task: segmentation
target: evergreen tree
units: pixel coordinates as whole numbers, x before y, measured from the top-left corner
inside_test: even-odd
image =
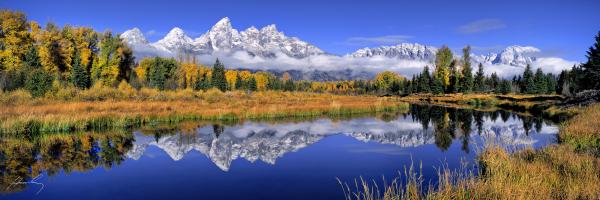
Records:
[[[556,91],[557,83],[556,77],[551,73],[546,74],[547,88],[545,93],[550,94],[554,93]]]
[[[70,79],[71,83],[76,87],[82,89],[88,88],[90,86],[91,82],[90,77],[88,73],[85,68],[81,65],[81,59],[78,53],[76,53],[74,57],[73,63],[72,63]]]
[[[210,88],[211,86],[210,82],[206,74],[201,74],[203,75],[198,74],[195,85],[195,89],[198,90],[206,90]]]
[[[240,89],[245,89],[243,82],[241,79],[241,77],[239,73],[238,72],[236,76],[235,88],[239,90]]]
[[[443,77],[433,77],[433,79],[431,85],[431,89],[432,93],[437,95],[438,94],[442,94],[444,92],[443,81]]]
[[[40,97],[45,95],[48,90],[52,87],[52,83],[54,79],[54,77],[48,73],[43,70],[39,69],[35,69],[27,78],[25,82],[25,90],[26,88],[30,92],[33,97]]]
[[[427,66],[426,65],[418,79],[418,92],[427,93],[431,92],[430,87],[430,80],[429,67]]]
[[[511,91],[511,82],[508,80],[502,80],[497,88],[496,92],[505,95],[510,93]]]
[[[289,79],[287,80],[286,80],[283,87],[284,91],[293,91],[295,90],[295,86],[293,80]]]
[[[212,82],[212,86],[215,87],[220,90],[223,91],[227,90],[227,83],[225,75],[225,68],[223,64],[218,60],[220,59],[216,59],[216,61],[214,65],[213,66],[212,76],[211,78]]]
[[[248,83],[248,90],[252,91],[256,91],[257,89],[257,83],[255,78],[254,77],[253,75],[249,80]]]
[[[458,93],[461,90],[462,84],[460,80],[461,80],[461,74],[458,68],[456,60],[454,60],[451,62],[450,69],[452,74],[451,75],[451,84],[448,89],[448,92],[454,93]]]
[[[534,86],[533,93],[538,94],[542,94],[547,92],[547,82],[546,77],[543,72],[541,68],[538,68],[534,76]]]
[[[524,71],[522,79],[521,90],[524,93],[530,94],[535,93],[535,83],[532,70],[531,71],[531,67],[528,63]]]
[[[483,65],[480,63],[479,62],[478,69],[478,70],[475,76],[474,81],[474,87],[477,92],[483,92],[485,89],[485,77],[483,69]]]
[[[23,62],[27,68],[28,67],[29,67],[33,69],[38,69],[42,67],[41,63],[37,49],[34,45],[31,45],[28,49],[28,50],[24,56]]]
[[[496,89],[500,83],[500,79],[496,73],[494,73],[496,72],[492,73],[488,81],[488,87],[491,89],[496,90]]]
[[[148,69],[148,73],[146,78],[149,86],[155,88],[162,90],[168,85],[167,82],[175,77],[175,71],[177,70],[178,62],[173,59],[166,59],[158,57],[155,57],[151,62]]]
[[[462,70],[462,77],[461,81],[462,83],[461,92],[466,94],[471,92],[473,90],[474,80],[473,80],[471,64],[470,60],[471,60],[470,56],[470,52],[471,46],[466,46],[468,47],[463,48],[463,56],[462,61],[463,65]]]
[[[579,85],[584,87],[588,89],[600,89],[600,30],[595,37],[595,42],[593,46],[591,46],[587,52],[587,62],[581,66],[583,70],[584,74],[582,81]]]

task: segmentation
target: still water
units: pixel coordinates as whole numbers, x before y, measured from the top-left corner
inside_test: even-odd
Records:
[[[421,166],[426,183],[435,183],[437,169],[443,165],[455,170],[466,163],[472,165],[476,155],[486,143],[492,142],[511,148],[531,147],[538,148],[556,142],[557,126],[553,122],[540,118],[517,115],[506,111],[484,112],[462,109],[411,105],[409,112],[359,116],[338,119],[320,118],[299,120],[293,119],[274,122],[248,121],[226,124],[215,122],[190,122],[176,125],[153,125],[130,131],[113,131],[46,135],[31,139],[4,138],[0,140],[0,199],[339,199],[344,197],[336,177],[349,183],[360,177],[381,182],[383,176],[388,180],[395,177],[409,165]]]

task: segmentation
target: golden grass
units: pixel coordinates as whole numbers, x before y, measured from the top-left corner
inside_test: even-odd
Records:
[[[239,91],[223,93],[215,89],[204,92],[199,92],[190,90],[172,91],[158,91],[147,89],[137,90],[125,97],[114,94],[99,94],[100,98],[91,98],[88,90],[76,94],[77,98],[63,100],[52,97],[17,103],[9,102],[3,102],[0,106],[0,133],[11,135],[28,134],[36,132],[57,132],[95,129],[100,128],[125,128],[144,124],[152,121],[176,122],[191,119],[207,119],[230,120],[257,118],[274,118],[296,116],[342,115],[355,113],[388,111],[408,108],[408,104],[398,102],[391,98],[368,96],[349,96],[296,92],[278,92],[272,91],[249,93]]]
[[[590,106],[579,111],[580,114],[574,117],[570,122],[565,124],[559,136],[561,142],[567,143],[575,146],[579,150],[591,150],[600,153],[600,104],[595,104]]]

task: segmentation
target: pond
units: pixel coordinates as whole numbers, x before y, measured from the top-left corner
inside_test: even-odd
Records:
[[[38,138],[22,139],[6,138],[0,139],[0,199],[342,199],[343,193],[337,179],[351,183],[358,178],[380,182],[397,176],[409,165],[420,166],[426,183],[435,183],[437,171],[442,165],[455,170],[468,163],[472,165],[477,154],[486,143],[492,142],[512,149],[524,147],[538,148],[556,142],[557,124],[543,118],[520,115],[501,110],[490,112],[441,107],[411,105],[409,111],[404,113],[389,113],[337,118],[288,119],[279,121],[246,121],[234,123],[208,122],[188,122],[175,125],[153,125],[130,131],[112,131],[42,135]]]

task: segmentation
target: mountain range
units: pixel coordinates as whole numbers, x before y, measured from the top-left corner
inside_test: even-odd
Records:
[[[287,57],[295,59],[302,63],[292,69],[280,69],[276,67],[268,68],[272,71],[278,71],[299,70],[304,72],[291,77],[297,79],[339,79],[358,78],[349,76],[354,76],[358,74],[365,79],[365,69],[357,70],[347,76],[339,76],[340,72],[348,69],[321,69],[317,61],[328,60],[361,60],[374,58],[393,59],[430,63],[434,61],[438,48],[431,46],[414,43],[403,43],[393,46],[383,46],[372,48],[362,48],[352,53],[344,55],[336,55],[330,54],[311,44],[296,37],[289,37],[277,29],[276,25],[272,24],[258,29],[253,26],[242,31],[233,28],[229,18],[225,17],[219,21],[206,32],[197,38],[191,38],[180,28],[174,28],[163,38],[155,42],[149,42],[140,29],[134,28],[123,32],[120,36],[126,43],[132,47],[137,58],[149,56],[158,56],[175,57],[182,54],[189,54],[198,56],[207,55],[215,55],[228,57],[241,52],[249,59],[258,58],[264,63],[283,57]],[[472,55],[472,62],[490,65],[501,65],[519,67],[534,63],[538,58],[530,55],[541,51],[537,48],[529,46],[520,46],[514,45],[497,52],[492,52],[485,55]],[[242,61],[234,63],[245,66],[253,63]],[[369,65],[370,63],[362,61],[355,65]],[[286,60],[286,64],[293,61]]]

